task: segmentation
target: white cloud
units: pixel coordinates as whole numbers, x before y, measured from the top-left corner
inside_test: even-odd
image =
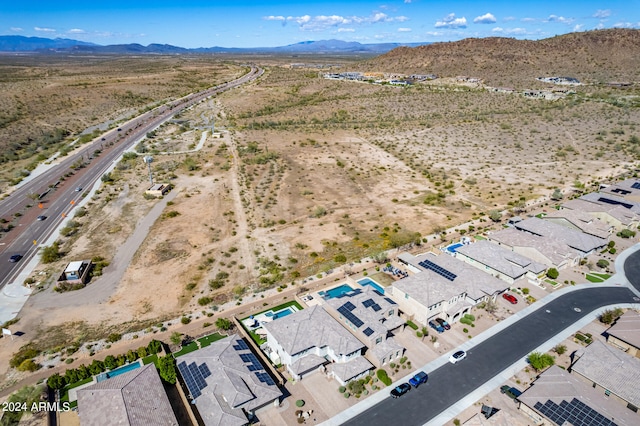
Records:
[[[404,0],[404,3],[407,4],[411,4],[412,2],[412,0]]]
[[[553,14],[549,16],[545,22],[556,22],[569,25],[570,24],[574,22],[574,18],[566,18],[562,16],[558,16]]]
[[[345,32],[355,32],[355,29],[351,28],[340,28],[336,31],[338,31],[338,33]]]
[[[496,19],[494,15],[490,13],[486,13],[486,14],[474,18],[473,22],[475,23],[484,24],[488,24],[495,23]]]
[[[515,28],[505,29],[501,27],[496,27],[491,30],[491,31],[495,33],[498,33],[510,35],[519,35],[526,34],[527,30],[524,28]]]
[[[85,30],[79,29],[72,29],[68,31],[69,33],[78,34],[85,34],[86,32]]]
[[[613,25],[614,28],[634,28],[638,26],[638,24],[634,24],[630,22],[618,22]]]
[[[34,30],[40,32],[56,32],[56,30],[55,29],[39,27],[34,27]]]
[[[521,19],[522,22],[533,22],[537,20],[534,18],[526,17]]]
[[[576,24],[573,28],[573,32],[575,32],[582,31],[582,30],[584,26],[583,24]]]
[[[263,19],[270,21],[280,21],[284,25],[288,22],[292,22],[297,23],[301,30],[308,31],[322,31],[327,29],[345,25],[385,23],[396,22],[404,22],[410,19],[405,16],[399,16],[393,17],[381,12],[377,12],[367,17],[359,16],[352,16],[346,17],[338,15],[322,15],[312,16],[308,15],[296,16],[288,16],[286,17],[279,15],[264,16]]]
[[[609,17],[611,14],[611,10],[608,9],[604,10],[599,9],[594,13],[592,17],[600,19],[604,19]]]
[[[451,13],[441,20],[436,22],[435,25],[436,28],[466,28],[467,22],[465,17],[456,18],[454,13]]]
[[[10,30],[14,32],[20,32],[24,31],[23,28],[17,27],[11,27]]]
[[[410,28],[406,28],[402,27],[397,29],[398,32],[410,32],[413,30]]]
[[[516,18],[512,16],[507,16],[509,17],[505,17],[504,16],[503,21],[507,22],[516,20]]]

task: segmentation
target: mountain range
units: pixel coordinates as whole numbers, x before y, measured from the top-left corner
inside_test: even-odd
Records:
[[[137,43],[110,45],[102,45],[70,39],[30,37],[11,35],[0,36],[0,52],[74,53],[134,54],[174,54],[197,53],[270,53],[303,54],[307,53],[320,54],[360,53],[365,54],[382,54],[399,47],[416,47],[430,43],[387,43],[365,44],[335,40],[307,41],[285,46],[273,47],[238,48],[214,47],[186,48],[165,44],[150,44],[146,46]]]

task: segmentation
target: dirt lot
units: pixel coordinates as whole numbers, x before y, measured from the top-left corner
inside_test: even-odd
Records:
[[[192,312],[212,312],[225,303],[240,304],[268,288],[283,288],[346,263],[395,247],[422,241],[422,237],[475,219],[474,232],[482,232],[492,225],[486,218],[489,210],[507,208],[510,215],[526,212],[532,202],[560,187],[567,196],[632,168],[639,110],[623,110],[606,102],[590,102],[583,92],[575,98],[551,102],[483,91],[421,85],[407,89],[327,80],[315,73],[271,65],[262,79],[184,111],[175,121],[159,128],[138,149],[139,156],[125,158],[74,221],[78,228],[61,240],[64,256],[60,262],[42,266],[34,276],[42,289],[32,296],[33,304],[52,291],[52,281],[68,261],[102,256],[109,261],[158,200],[147,199],[148,171],[140,156],[152,154],[154,181],[173,184],[176,194],[133,257],[116,292],[103,304],[89,299],[76,307],[25,309],[20,313],[20,326],[44,348],[117,330],[126,331]],[[460,342],[443,336],[441,349]],[[195,148],[205,131],[207,136],[201,149]],[[215,138],[209,131],[213,122],[218,133]]]

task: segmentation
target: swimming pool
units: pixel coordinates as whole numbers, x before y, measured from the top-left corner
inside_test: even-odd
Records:
[[[446,246],[446,250],[452,254],[456,252],[458,248],[462,247],[464,245],[461,243],[455,243],[457,244],[453,244],[447,247]]]
[[[357,283],[363,286],[368,285],[372,287],[381,294],[385,295],[384,294],[384,288],[379,284],[373,280],[369,278],[364,278],[359,280],[358,279]]]
[[[346,284],[344,284],[326,291],[321,294],[322,295],[324,299],[328,299],[340,297],[354,290],[353,289],[353,288]]]
[[[274,320],[284,317],[291,314],[295,312],[295,310],[290,307],[288,307],[276,312],[271,311],[265,312],[265,316],[266,316]]]
[[[136,362],[128,364],[107,372],[100,374],[96,376],[96,381],[99,382],[109,379],[128,372],[136,369],[141,367],[140,359]]]

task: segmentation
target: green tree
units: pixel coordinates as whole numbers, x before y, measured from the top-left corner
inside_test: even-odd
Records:
[[[159,341],[154,339],[150,342],[149,343],[147,347],[149,355],[150,354],[155,354],[159,353],[162,349],[162,343]]]
[[[562,191],[558,188],[556,188],[552,194],[551,197],[552,200],[557,201],[561,200],[563,197]]]
[[[158,364],[159,374],[162,379],[166,382],[170,384],[175,384],[176,382],[175,359],[170,355],[158,358]]]
[[[170,337],[170,341],[175,345],[179,345],[182,341],[182,334],[178,332],[173,332]]]
[[[59,249],[59,242],[57,241],[50,246],[44,247],[42,250],[41,259],[43,263],[52,263],[58,260],[61,256]]]
[[[216,327],[222,330],[226,331],[230,330],[233,326],[233,325],[232,321],[226,318],[218,318],[215,323]]]
[[[596,264],[599,268],[606,268],[609,266],[609,262],[607,260],[603,259],[599,259]]]
[[[89,366],[89,370],[93,376],[101,373],[104,371],[104,363],[98,360],[93,360],[93,361]]]
[[[616,320],[623,314],[623,310],[620,308],[616,308],[612,310],[606,310],[601,314],[599,319],[602,323],[607,324],[607,325],[612,323]]]
[[[492,221],[497,222],[501,220],[502,215],[500,211],[496,210],[491,210],[489,213],[489,217]]]
[[[554,364],[556,358],[546,353],[532,352],[527,359],[529,363],[535,370],[540,371]]]
[[[137,353],[130,349],[127,353],[126,356],[128,361],[131,363],[137,360],[138,358],[138,357]]]
[[[421,329],[422,336],[422,340],[424,341],[424,337],[427,337],[429,334],[428,328],[424,326]]]
[[[137,353],[139,357],[139,358],[143,358],[147,356],[148,355],[147,350],[148,349],[144,346],[143,346],[139,348],[138,347]]]
[[[110,370],[115,368],[116,366],[116,358],[112,355],[107,355],[104,360],[104,366],[105,368]]]
[[[547,277],[551,279],[557,279],[559,275],[559,273],[557,269],[553,268],[549,268],[546,273]]]
[[[60,375],[59,373],[55,373],[55,374],[49,377],[47,381],[47,385],[52,389],[56,390],[61,389],[66,385],[66,382],[65,377]]]

